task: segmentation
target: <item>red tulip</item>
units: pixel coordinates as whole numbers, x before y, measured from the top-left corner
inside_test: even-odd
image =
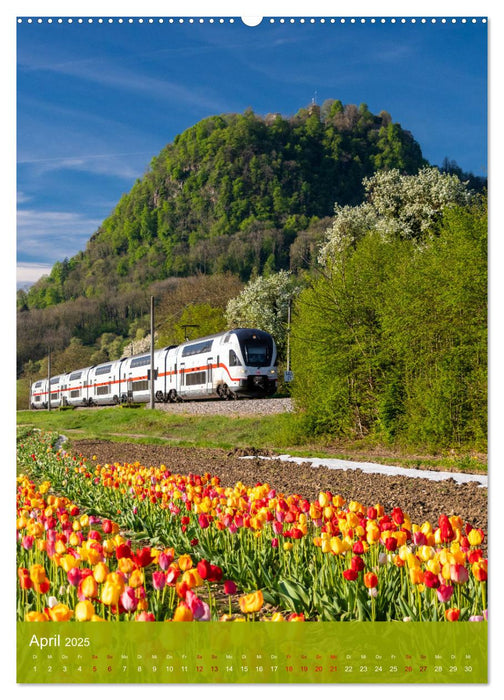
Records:
[[[392,512],[392,519],[397,525],[401,525],[404,521],[404,515],[402,509],[398,507],[395,507]]]
[[[397,548],[397,539],[393,537],[388,537],[385,542],[385,546],[388,551],[395,551]]]
[[[211,564],[206,560],[204,559],[199,562],[197,566],[197,570],[202,579],[207,580],[211,575]]]
[[[80,583],[81,577],[81,571],[78,567],[73,567],[73,568],[69,570],[67,574],[67,578],[69,582],[72,586],[76,586]]]
[[[215,565],[210,565],[210,575],[208,578],[209,581],[216,581],[216,582],[221,580],[223,575],[222,569],[219,566]]]
[[[361,571],[365,568],[365,564],[363,560],[360,556],[356,555],[352,557],[351,562],[351,569],[352,569],[357,572]]]
[[[440,582],[438,578],[435,574],[428,570],[424,572],[424,583],[427,587],[432,588],[439,588],[440,584]]]
[[[198,517],[198,521],[201,528],[204,529],[208,528],[209,524],[209,520],[207,515],[203,513],[200,513]]]
[[[359,572],[354,569],[348,569],[343,571],[343,575],[346,580],[351,581],[355,581],[358,577],[358,573]]]
[[[235,583],[234,582],[230,580],[226,580],[224,583],[224,593],[228,595],[232,595],[236,593],[237,592],[237,588]]]
[[[151,552],[150,547],[145,547],[140,550],[138,550],[133,554],[132,558],[138,567],[139,568],[144,568],[148,566],[152,563],[153,559]]]
[[[364,553],[364,547],[362,541],[359,540],[353,544],[353,546],[352,550],[354,554],[359,554],[359,555]]]
[[[116,549],[116,555],[117,559],[126,558],[130,558],[132,553],[131,554],[131,549],[129,545],[125,544],[119,544]]]

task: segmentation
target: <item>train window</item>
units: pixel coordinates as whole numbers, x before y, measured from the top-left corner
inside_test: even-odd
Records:
[[[111,364],[107,364],[109,365],[104,365],[100,367],[98,367],[95,371],[95,375],[100,375],[109,373],[111,369]]]
[[[55,392],[50,394],[50,398],[51,400],[55,400],[58,399],[58,392]]]
[[[76,390],[72,390],[70,393],[70,397],[73,398],[80,398],[81,392],[80,388]]]
[[[82,375],[82,371],[79,371],[72,373],[69,378],[70,381],[72,381],[80,379]]]
[[[42,381],[37,381],[39,382],[35,383],[35,388],[40,388],[42,385]]]
[[[108,385],[104,385],[106,386],[100,386],[96,387],[96,394],[99,395],[106,395],[110,393],[110,386]]]
[[[149,365],[151,361],[150,354],[144,356],[135,358],[131,360],[130,367],[133,368],[142,366]]]
[[[198,372],[190,372],[185,375],[185,381],[186,385],[193,385],[202,384],[206,383],[206,371],[200,371]]]
[[[210,351],[212,347],[213,343],[213,339],[211,340],[204,341],[197,343],[184,347],[182,354],[183,357],[199,354]]]
[[[140,381],[135,381],[131,383],[131,387],[132,391],[145,391],[149,389],[149,384],[148,380],[138,380]]]
[[[51,385],[56,384],[59,382],[59,376],[58,376],[50,379],[50,383]]]
[[[248,366],[255,366],[257,367],[269,365],[271,353],[266,345],[259,341],[245,341],[242,345],[244,352],[245,361]]]
[[[241,366],[241,363],[233,349],[230,349],[229,354],[229,365],[232,366]]]
[[[35,396],[34,399],[35,402],[39,402],[41,401],[41,397],[39,396]]]

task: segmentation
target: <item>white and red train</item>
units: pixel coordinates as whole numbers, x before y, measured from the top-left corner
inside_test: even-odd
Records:
[[[154,395],[157,402],[212,398],[230,399],[240,397],[261,397],[273,395],[277,389],[276,346],[271,335],[259,329],[235,329],[154,351]],[[150,398],[151,354],[147,353],[131,356],[39,380],[32,384],[30,394],[30,405],[32,409],[62,406],[86,406],[116,404],[128,402],[148,402]]]

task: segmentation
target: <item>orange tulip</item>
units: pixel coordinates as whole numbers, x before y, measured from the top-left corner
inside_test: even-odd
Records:
[[[378,579],[377,575],[373,572],[366,572],[364,575],[364,583],[367,588],[376,588],[376,587],[378,583]]]
[[[48,612],[49,616],[52,621],[59,622],[66,621],[70,620],[73,615],[73,611],[66,605],[62,603],[57,603],[54,607],[49,609]]]
[[[264,603],[263,595],[261,590],[245,595],[239,599],[240,610],[244,613],[252,613],[257,612],[260,610]]]
[[[173,621],[178,622],[191,621],[193,620],[193,616],[192,612],[185,602],[181,602],[177,607],[174,612]]]
[[[186,571],[192,568],[193,567],[193,563],[190,555],[186,554],[181,556],[180,556],[178,560],[178,565],[181,571]]]

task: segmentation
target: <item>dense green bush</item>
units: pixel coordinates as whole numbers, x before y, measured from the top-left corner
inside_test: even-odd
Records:
[[[320,273],[298,299],[292,330],[294,381],[293,395],[305,418],[306,429],[316,434],[326,433],[343,436],[375,436],[381,440],[431,446],[466,445],[485,446],[487,413],[487,235],[486,200],[482,198],[461,206],[444,205],[430,223],[430,228],[417,237],[403,237],[396,231],[389,233],[382,223],[346,237],[341,227],[336,240],[330,240],[338,223],[328,235]]]

